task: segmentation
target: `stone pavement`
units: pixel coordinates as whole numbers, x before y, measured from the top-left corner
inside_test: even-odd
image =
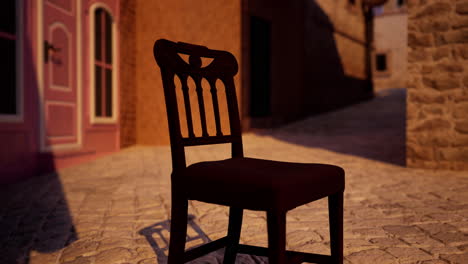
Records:
[[[333,163],[343,167],[346,172],[344,226],[345,264],[382,264],[391,263],[410,264],[468,263],[468,172],[438,171],[404,168],[404,90],[389,90],[380,94],[374,100],[334,112],[314,117],[274,130],[264,130],[246,134],[244,140],[246,156],[289,161]],[[46,175],[2,189],[0,196],[0,264],[14,263],[113,264],[132,263],[137,264],[166,263],[170,213],[170,153],[168,147],[150,147],[136,146],[85,164],[62,170],[57,174]],[[287,248],[318,253],[329,254],[328,216],[326,200],[320,200],[291,210],[287,216]],[[227,208],[193,201],[190,206],[188,247],[225,236],[228,216]],[[246,211],[241,238],[242,243],[265,246],[267,242],[265,216],[263,212]],[[228,146],[208,146],[189,149],[188,162],[228,157]],[[194,263],[222,263],[223,249],[194,261]],[[267,263],[264,258],[239,255],[236,263]]]

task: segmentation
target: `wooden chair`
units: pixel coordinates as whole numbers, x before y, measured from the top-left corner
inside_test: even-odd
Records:
[[[303,262],[320,263],[343,263],[343,211],[344,171],[339,167],[331,165],[294,163],[248,158],[244,157],[240,123],[234,80],[238,67],[235,57],[228,52],[213,50],[200,46],[160,39],[154,44],[154,55],[161,72],[169,126],[173,172],[171,176],[172,186],[172,210],[168,264],[184,263],[225,246],[224,263],[234,263],[237,253],[255,254],[269,257],[269,263]],[[331,256],[290,251],[286,251],[286,212],[296,207],[328,196],[331,249]],[[187,228],[188,200],[196,200],[230,207],[229,222],[227,236],[188,251],[184,250]],[[259,247],[239,244],[243,209],[267,211],[268,248]],[[224,160],[201,162],[186,166],[185,152],[184,147],[190,146],[223,143],[231,143],[232,158]],[[224,83],[230,127],[230,134],[225,136],[222,132],[216,83],[217,79]],[[208,81],[212,98],[216,134],[211,136],[208,132],[202,84],[202,77]],[[196,136],[193,128],[192,107],[189,97],[189,88],[187,81],[190,76],[195,82],[201,126],[201,136]],[[180,78],[185,111],[187,124],[188,136],[182,137],[174,79],[176,75]],[[208,66],[202,67],[202,57],[214,59]],[[188,64],[178,54],[189,55]]]

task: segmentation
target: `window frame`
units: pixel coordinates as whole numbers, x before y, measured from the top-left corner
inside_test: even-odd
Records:
[[[16,23],[15,27],[16,33],[15,38],[16,36],[15,57],[16,62],[15,71],[15,77],[16,105],[15,103],[16,109],[15,114],[8,114],[0,113],[0,123],[20,123],[24,121],[24,95],[23,60],[23,32],[24,30],[22,20],[23,22],[23,0],[15,0],[15,14]]]
[[[117,59],[117,33],[115,17],[113,15],[110,8],[103,3],[99,2],[92,5],[89,10],[89,30],[88,34],[89,38],[89,72],[90,76],[89,81],[89,94],[90,92],[89,101],[90,120],[91,124],[117,124],[118,113],[119,109],[117,101],[118,96],[117,94],[118,90],[117,77],[118,66]],[[95,55],[95,27],[96,11],[99,9],[103,9],[110,16],[112,37],[111,38],[111,42],[112,53],[111,51],[112,60],[111,64],[112,74],[111,78],[112,82],[112,97],[111,101],[112,107],[112,115],[108,117],[104,116],[97,116],[96,112],[95,95],[96,91],[95,78],[96,80],[95,71],[96,64]]]
[[[390,77],[392,73],[392,55],[391,50],[377,50],[379,51],[374,51],[372,55],[372,67],[373,73],[375,77]],[[386,70],[382,71],[377,69],[377,56],[380,55],[385,55],[386,57]]]

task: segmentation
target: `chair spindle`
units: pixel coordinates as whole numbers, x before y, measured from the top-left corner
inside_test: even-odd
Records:
[[[221,128],[220,116],[218,99],[217,95],[216,82],[216,78],[210,78],[208,81],[210,85],[210,90],[212,97],[213,109],[215,118],[216,130],[216,135],[218,136],[222,136],[223,134]]]
[[[200,117],[201,124],[202,130],[202,136],[205,137],[209,136],[207,130],[206,118],[204,101],[203,94],[203,89],[201,83],[202,78],[198,76],[195,76],[191,78],[193,78],[195,82],[196,86],[196,90],[198,101]]]
[[[180,78],[182,85],[183,96],[184,100],[185,110],[187,125],[188,134],[189,138],[193,138],[195,137],[193,127],[193,123],[192,118],[190,101],[189,92],[189,88],[187,82],[188,80],[187,75],[183,75],[178,77]]]

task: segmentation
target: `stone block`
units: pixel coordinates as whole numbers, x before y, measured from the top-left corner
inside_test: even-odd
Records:
[[[415,48],[426,47],[431,47],[434,45],[434,41],[432,35],[430,34],[423,34],[413,33],[409,33],[408,36],[408,46],[411,47]]]
[[[412,103],[432,104],[436,103],[437,104],[441,104],[445,102],[446,100],[444,96],[435,93],[417,92],[409,92],[408,94],[409,96],[408,101]]]
[[[420,23],[419,28],[420,31],[424,33],[443,32],[445,32],[449,30],[450,28],[448,21],[442,21],[432,20],[428,20],[430,21],[425,21]]]
[[[462,81],[464,86],[468,88],[468,76],[463,77],[463,80]]]
[[[421,73],[424,74],[428,74],[433,72],[434,68],[433,66],[425,65],[424,64],[421,68]]]
[[[455,62],[446,62],[442,63],[438,63],[436,67],[438,71],[445,72],[463,72],[464,70],[464,68],[462,64]]]
[[[458,134],[457,136],[453,138],[452,142],[452,146],[455,147],[463,147],[468,146],[468,136]]]
[[[426,160],[434,160],[434,153],[432,148],[424,147],[419,145],[409,144],[408,143],[406,150],[407,150],[406,154],[407,158],[411,159]]]
[[[456,148],[444,148],[437,151],[437,155],[438,159],[450,161],[468,161],[468,148],[462,148],[458,147]]]
[[[455,9],[456,13],[464,15],[468,14],[468,1],[464,0],[465,1],[461,1],[457,2]]]
[[[468,102],[468,92],[462,91],[461,92],[452,94],[450,95],[450,99],[454,101],[456,103],[464,102]]]
[[[452,8],[450,4],[448,3],[443,3],[437,2],[428,6],[410,18],[414,19],[427,18],[432,19],[435,17],[443,17],[447,15],[451,12]]]
[[[444,109],[441,107],[439,106],[429,105],[424,107],[423,106],[422,112],[427,115],[430,116],[439,116],[443,114],[444,113]]]
[[[444,75],[440,75],[438,76],[429,76],[423,77],[422,81],[425,86],[441,91],[442,90],[448,90],[453,89],[461,87],[460,86],[459,80],[456,79],[451,76]]]
[[[459,29],[468,27],[468,17],[462,16],[464,17],[459,16],[461,17],[457,17],[452,20],[452,28],[455,29]]]
[[[436,62],[437,61],[441,59],[449,57],[451,52],[450,53],[451,49],[447,47],[440,47],[436,49],[433,54],[433,58]]]
[[[438,45],[442,45],[452,43],[468,43],[468,29],[462,29],[460,30],[454,31],[442,34],[437,34],[436,40],[436,44]]]
[[[454,106],[453,113],[452,112],[453,117],[457,118],[458,119],[466,119],[468,116],[468,103],[462,103]]]
[[[427,146],[446,147],[450,146],[450,141],[445,134],[435,134],[431,133],[426,135],[421,135],[417,137],[417,141],[420,145]]]
[[[464,134],[468,134],[468,121],[459,121],[455,123],[455,130],[459,132]]]
[[[429,52],[423,49],[417,48],[418,49],[411,50],[408,54],[408,62],[413,63],[411,62],[416,62],[429,61],[431,57]]]
[[[415,132],[427,131],[429,132],[449,130],[451,127],[451,123],[448,121],[444,119],[440,118],[434,118],[425,121],[411,129],[410,130],[410,131]]]

